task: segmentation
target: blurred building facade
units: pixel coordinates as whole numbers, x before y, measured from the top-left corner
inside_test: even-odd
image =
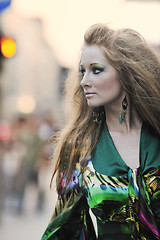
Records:
[[[51,111],[58,117],[63,115],[62,99],[61,95],[63,88],[63,84],[67,73],[67,69],[59,64],[58,57],[54,52],[53,48],[46,35],[44,23],[41,18],[28,18],[17,12],[13,6],[13,9],[12,6],[0,14],[0,21],[1,31],[5,34],[10,36],[15,39],[17,46],[17,52],[14,57],[3,62],[3,67],[0,73],[1,99],[1,111],[4,118],[12,118],[12,116],[22,111],[26,111],[36,113],[42,113],[46,111]],[[146,29],[148,33],[152,30],[152,35],[157,45],[160,40],[160,28],[155,27],[154,32],[152,27],[157,26],[159,21],[160,1],[148,0],[115,0],[113,1],[106,1],[106,9],[111,9],[111,11],[105,10],[105,15],[104,18],[108,23],[108,16],[111,17],[110,12],[113,12],[114,18],[112,17],[110,21],[114,21],[117,25],[137,27],[137,19],[142,19],[138,23],[138,31]],[[61,27],[57,33],[61,38],[61,44],[63,40],[65,46],[68,37],[73,38],[74,35],[75,43],[80,34],[82,35],[79,25],[79,19],[81,13],[76,12],[77,8],[74,3],[69,6],[74,11],[70,10],[71,16],[68,16],[67,21],[63,20],[63,16],[59,15],[61,19],[61,24],[59,25],[53,15],[52,29],[49,30],[55,34],[54,29],[57,25]],[[95,18],[94,11],[93,12],[89,12],[90,16],[88,23]],[[57,8],[52,1],[49,6],[53,8],[52,15]],[[73,55],[69,44],[67,47],[70,55]],[[82,28],[88,24],[83,24],[83,18],[80,22]],[[25,105],[31,105],[29,110],[25,109]],[[83,14],[88,16],[88,12],[86,9]],[[55,43],[58,38],[52,38],[50,34],[50,40],[55,39]],[[77,30],[73,23],[73,18],[77,26]],[[14,2],[14,4],[18,3],[18,0]],[[58,48],[63,50],[63,46]],[[44,6],[47,10],[48,5]],[[79,8],[80,3],[77,3]],[[66,28],[66,23],[69,26]],[[102,16],[104,13],[102,10]],[[149,19],[149,23],[146,21]],[[150,17],[148,18],[148,13]]]
[[[56,58],[52,49],[48,44],[43,34],[43,23],[41,19],[35,18],[24,18],[15,14],[10,10],[6,10],[0,17],[1,30],[4,35],[11,36],[15,40],[17,47],[17,51],[14,57],[3,60],[0,76],[2,95],[1,111],[4,119],[9,119],[20,113],[41,113],[49,111],[58,116],[61,115],[61,95],[60,91],[62,82],[60,81],[63,71]]]

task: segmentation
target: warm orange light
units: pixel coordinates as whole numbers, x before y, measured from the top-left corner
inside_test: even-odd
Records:
[[[1,52],[4,57],[9,58],[14,56],[16,52],[16,44],[14,40],[10,38],[6,37],[2,37],[1,40]]]

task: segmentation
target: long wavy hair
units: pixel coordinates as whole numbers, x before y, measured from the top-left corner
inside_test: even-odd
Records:
[[[84,45],[90,46],[92,45],[96,45],[103,49],[105,55],[110,64],[116,69],[123,87],[130,97],[130,98],[143,122],[145,122],[150,125],[160,134],[160,63],[157,56],[153,50],[140,34],[133,30],[127,28],[115,30],[111,29],[107,24],[95,24],[87,30],[84,36]],[[68,78],[65,85],[65,96],[69,107],[67,112],[69,117],[67,119],[65,127],[59,132],[53,136],[53,140],[56,141],[56,147],[54,153],[54,160],[56,163],[52,178],[52,179],[57,172],[57,189],[59,192],[62,179],[66,178],[68,183],[71,178],[75,165],[79,161],[83,171],[83,167],[94,150],[100,134],[103,125],[105,120],[105,114],[103,121],[98,125],[93,122],[92,115],[93,109],[88,106],[84,96],[82,87],[80,86],[81,76],[79,73],[79,65],[77,70],[69,74]]]

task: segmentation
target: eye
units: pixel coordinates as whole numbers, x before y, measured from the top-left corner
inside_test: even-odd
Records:
[[[84,68],[80,68],[79,72],[81,76],[84,76],[85,72],[85,69]]]
[[[104,71],[104,68],[98,67],[93,67],[92,70],[93,74],[98,74]]]

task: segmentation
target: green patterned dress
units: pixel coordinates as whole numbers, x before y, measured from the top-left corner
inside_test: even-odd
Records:
[[[92,157],[88,162],[83,172],[83,179],[79,163],[78,162],[71,181],[64,193],[65,181],[63,181],[61,194],[59,193],[57,202],[53,216],[48,226],[43,235],[41,240],[93,240],[97,239],[102,240],[127,240],[131,239],[138,240],[152,240],[160,239],[160,137],[154,131],[145,124],[143,124],[141,132],[140,143],[140,150],[139,159],[140,167],[136,169],[132,169],[127,166],[119,154],[105,125],[100,137],[94,153]],[[88,210],[91,209],[97,220],[97,228],[98,236],[96,236],[93,224]]]

